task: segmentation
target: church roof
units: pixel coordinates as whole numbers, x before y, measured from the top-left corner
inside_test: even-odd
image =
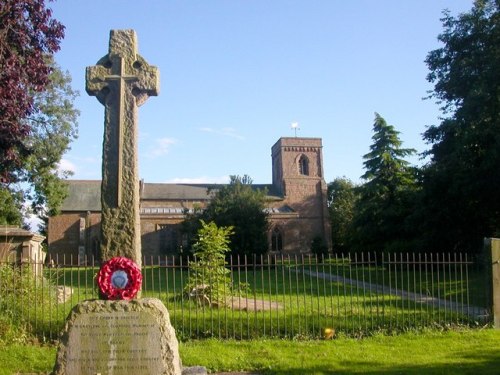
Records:
[[[61,207],[61,211],[101,211],[101,180],[67,180],[68,188],[68,195]]]
[[[214,192],[224,186],[223,184],[192,184],[150,183],[143,183],[141,186],[141,200],[161,200],[184,201],[202,201],[211,199]],[[69,191],[68,197],[64,201],[61,207],[61,211],[101,211],[101,180],[67,180]],[[274,191],[273,185],[255,184],[251,186],[255,189],[267,189],[268,196],[268,200],[282,200],[281,196]]]
[[[141,193],[141,199],[148,200],[209,200],[213,194],[213,191],[218,189],[221,185],[209,184],[178,184],[156,183],[144,183]]]

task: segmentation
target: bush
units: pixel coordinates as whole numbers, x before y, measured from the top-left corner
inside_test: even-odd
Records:
[[[4,264],[0,263],[0,341],[5,342],[12,342],[13,335],[18,338],[15,341],[19,343],[27,340],[28,336],[26,332],[32,332],[41,336],[45,336],[44,330],[46,319],[44,312],[55,311],[57,302],[56,287],[52,282],[41,277],[36,276],[29,265],[25,265],[19,266],[11,264]],[[39,331],[33,330],[35,326]]]
[[[0,315],[0,345],[23,344],[28,343],[29,339],[29,335],[25,325],[13,324],[10,318],[6,316]]]
[[[225,304],[225,299],[231,288],[231,281],[230,272],[226,267],[225,255],[230,251],[229,244],[229,237],[233,232],[233,227],[218,227],[214,222],[206,223],[201,219],[201,227],[197,233],[198,241],[193,245],[195,260],[189,264],[190,273],[186,288],[186,292],[193,298],[197,299],[199,303],[204,303],[212,306]]]

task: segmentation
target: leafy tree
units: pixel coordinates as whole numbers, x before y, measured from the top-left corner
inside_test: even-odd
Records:
[[[349,246],[355,207],[357,196],[357,191],[353,182],[346,178],[337,178],[328,184],[328,205],[330,220],[332,235],[332,246],[334,253],[349,252]]]
[[[238,176],[231,176],[230,184],[222,187],[215,195],[202,215],[206,221],[213,220],[220,226],[232,226],[234,229],[234,234],[231,239],[231,253],[234,255],[264,254],[268,249],[267,235],[268,225],[268,215],[265,211],[265,206],[266,192],[263,190],[255,190],[252,186],[252,181],[250,177],[246,175],[242,177]]]
[[[52,68],[44,57],[50,55],[59,50],[60,41],[64,36],[64,26],[52,18],[51,10],[45,7],[45,0],[1,0],[0,5],[0,182],[6,183],[15,179],[15,172],[23,166],[26,157],[31,153],[30,146],[27,140],[32,130],[30,121],[24,121],[30,116],[36,113],[36,108],[34,104],[34,95],[43,91],[49,83],[49,77]]]
[[[482,237],[500,235],[500,196],[497,191],[500,183],[500,3],[496,0],[476,0],[470,12],[453,17],[446,10],[442,19],[443,31],[438,37],[444,46],[429,53],[426,60],[430,72],[427,78],[435,86],[430,96],[442,105],[443,119],[439,125],[430,126],[424,134],[424,139],[432,146],[427,153],[430,160],[423,173],[424,192],[422,201],[426,218],[424,230],[427,245],[450,251],[456,249],[474,251],[481,249]]]
[[[201,226],[197,233],[197,240],[193,246],[195,258],[189,265],[190,272],[188,281],[186,285],[186,291],[191,297],[196,298],[202,303],[205,302],[210,305],[224,305],[226,297],[231,294],[231,283],[230,270],[226,268],[225,254],[229,252],[230,237],[233,233],[233,227],[219,227],[213,222],[205,223],[202,219],[199,224]]]
[[[15,225],[22,226],[22,214],[21,216],[22,208],[22,195],[18,192],[12,191],[0,185],[0,225]]]
[[[70,142],[77,137],[77,119],[79,112],[73,106],[74,100],[78,94],[71,89],[71,79],[68,73],[63,72],[51,59],[47,58],[51,71],[49,82],[44,91],[35,93],[33,97],[33,113],[23,121],[28,123],[31,131],[24,141],[29,145],[30,153],[24,158],[22,167],[18,167],[14,178],[23,184],[6,183],[2,184],[2,194],[9,194],[13,195],[4,208],[0,210],[0,219],[13,224],[20,224],[8,213],[18,209],[23,202],[31,202],[32,210],[42,218],[56,214],[67,193],[63,178],[69,175],[69,171],[58,171],[58,165],[63,155],[69,148]]]
[[[67,193],[66,184],[60,179],[68,177],[71,173],[60,169],[59,164],[64,154],[69,148],[70,143],[77,138],[77,120],[80,112],[74,108],[73,104],[78,94],[71,86],[71,78],[69,73],[63,71],[52,61],[49,65],[52,69],[49,84],[43,92],[37,93],[34,97],[34,105],[36,112],[27,120],[30,122],[32,131],[28,139],[30,146],[31,152],[25,164],[22,176],[24,181],[28,182],[33,187],[28,197],[32,203],[32,207],[35,213],[40,214],[55,215]]]
[[[196,241],[197,232],[201,227],[201,219],[203,212],[203,208],[200,204],[195,204],[192,211],[188,209],[184,209],[184,219],[180,225],[180,229],[181,233],[185,236],[186,241],[185,246],[187,246],[180,249],[180,254],[189,256],[193,255],[193,246]]]
[[[376,112],[373,128],[373,142],[370,148],[370,152],[364,155],[364,166],[366,171],[362,178],[367,181],[358,188],[359,198],[356,203],[353,224],[354,233],[353,240],[358,250],[367,251],[383,251],[400,250],[403,244],[409,237],[408,231],[404,224],[407,217],[412,211],[414,195],[416,184],[415,169],[403,158],[415,153],[415,150],[401,147],[402,143],[399,138],[399,134],[392,125],[388,125],[380,115]]]
[[[268,215],[265,210],[266,191],[252,188],[252,179],[246,175],[242,177],[236,176],[230,176],[230,183],[215,191],[212,199],[205,210],[201,210],[188,217],[183,225],[183,229],[188,236],[192,237],[193,230],[197,230],[199,219],[209,222],[213,221],[219,226],[229,227],[230,226],[234,228],[234,234],[231,238],[230,248],[233,255],[237,255],[264,254],[268,248],[267,236],[268,224]]]

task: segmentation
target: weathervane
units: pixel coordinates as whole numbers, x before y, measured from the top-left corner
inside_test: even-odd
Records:
[[[298,122],[294,122],[291,124],[291,128],[294,130],[295,136],[296,138],[297,136],[297,130],[301,130],[300,129]]]

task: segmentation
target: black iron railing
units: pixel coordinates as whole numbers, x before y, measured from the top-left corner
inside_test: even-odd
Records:
[[[142,298],[160,298],[168,309],[171,321],[180,339],[211,337],[245,339],[261,337],[314,338],[323,336],[327,328],[335,330],[336,334],[351,336],[364,336],[379,331],[393,332],[426,327],[444,327],[453,325],[482,326],[490,322],[490,281],[484,271],[464,254],[422,254],[418,253],[382,254],[355,253],[321,257],[306,255],[277,255],[242,257],[230,257],[225,265],[231,282],[218,285],[211,269],[203,273],[204,277],[193,282],[190,266],[197,259],[177,256],[147,257],[143,259],[143,275]],[[0,262],[0,317],[14,324],[23,325],[27,331],[48,338],[56,338],[71,308],[82,300],[98,298],[94,278],[100,266],[93,258],[86,258],[76,267],[73,258],[54,258],[43,262],[43,277],[32,271],[38,265],[28,261],[22,264],[6,261]]]

